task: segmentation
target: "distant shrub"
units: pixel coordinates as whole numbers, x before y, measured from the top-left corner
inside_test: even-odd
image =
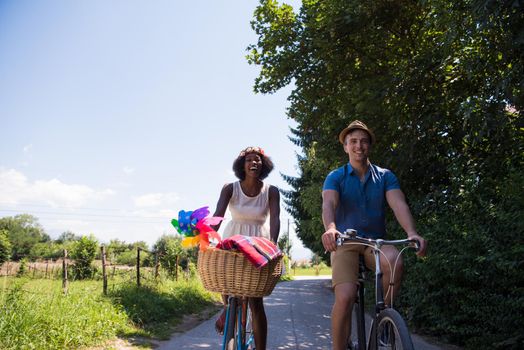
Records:
[[[92,277],[95,269],[92,264],[97,254],[98,250],[98,241],[92,236],[88,237],[84,236],[77,240],[73,245],[71,253],[71,257],[74,261],[72,268],[75,279],[86,279]]]
[[[19,268],[17,273],[17,277],[19,277],[24,276],[27,272],[27,267],[28,259],[26,258],[22,258],[20,261]]]

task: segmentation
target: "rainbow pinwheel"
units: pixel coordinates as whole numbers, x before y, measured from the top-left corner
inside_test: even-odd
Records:
[[[212,217],[208,216],[210,213],[207,206],[205,207],[199,208],[193,211],[185,211],[183,210],[179,211],[178,219],[172,219],[171,223],[177,230],[181,234],[186,237],[182,240],[182,246],[186,248],[193,247],[199,244],[200,246],[200,250],[206,250],[210,243],[210,238],[215,239],[220,242],[221,240],[220,235],[215,230],[211,228],[211,225],[216,225],[222,221],[223,217]]]

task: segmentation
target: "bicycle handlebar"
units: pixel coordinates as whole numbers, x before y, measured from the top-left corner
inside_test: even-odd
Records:
[[[336,240],[336,246],[342,246],[346,242],[352,241],[360,243],[369,244],[375,247],[375,248],[379,248],[383,245],[407,245],[413,248],[417,251],[421,248],[418,240],[409,238],[405,239],[397,240],[393,240],[375,239],[362,237],[357,235],[357,231],[353,229],[348,229],[342,233],[338,233]]]

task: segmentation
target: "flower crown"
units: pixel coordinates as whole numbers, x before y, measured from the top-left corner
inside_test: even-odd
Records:
[[[240,152],[239,157],[243,157],[248,154],[251,153],[257,153],[263,155],[265,155],[264,151],[261,147],[251,146],[246,148]]]

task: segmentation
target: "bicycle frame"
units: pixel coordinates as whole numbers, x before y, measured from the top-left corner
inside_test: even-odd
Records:
[[[370,343],[369,346],[370,349],[376,347],[375,339],[377,338],[378,322],[381,317],[381,313],[387,309],[393,310],[392,312],[397,313],[390,307],[386,307],[384,299],[384,292],[382,283],[383,273],[380,264],[380,248],[384,245],[404,245],[408,244],[418,249],[418,242],[409,239],[397,240],[370,239],[357,236],[357,231],[350,229],[342,233],[337,238],[337,246],[341,246],[346,242],[351,242],[363,244],[372,247],[375,261],[375,310],[369,336]],[[359,271],[358,290],[357,332],[358,340],[358,350],[366,350],[366,345],[365,323],[364,316],[365,312],[364,307],[364,286],[365,280],[363,276],[363,271]],[[401,318],[396,322],[405,323]],[[408,327],[401,326],[406,328],[406,332]],[[394,318],[397,316],[393,314]]]
[[[228,300],[228,306],[226,312],[226,317],[223,341],[222,350],[247,350],[254,342],[253,332],[248,332],[247,327],[248,323],[250,322],[248,312],[249,307],[248,302],[248,298],[230,296]],[[230,327],[234,327],[231,330]]]

